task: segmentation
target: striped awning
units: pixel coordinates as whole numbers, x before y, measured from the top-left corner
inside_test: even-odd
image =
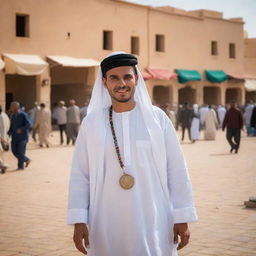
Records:
[[[37,75],[41,74],[47,69],[48,65],[48,63],[43,60],[40,56],[36,55],[13,54],[11,54],[3,53],[3,57],[4,55],[5,68],[5,72],[6,74],[10,74],[29,75],[27,76],[33,75]]]
[[[64,67],[90,67],[99,66],[100,64],[100,62],[96,60],[92,59],[81,58],[77,58],[66,56],[47,56],[48,60]]]

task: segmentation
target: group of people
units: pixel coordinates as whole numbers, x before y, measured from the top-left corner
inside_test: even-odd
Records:
[[[52,130],[53,125],[57,124],[60,132],[60,143],[63,144],[64,140],[63,135],[65,132],[67,145],[71,142],[74,146],[77,137],[81,121],[86,115],[87,106],[82,107],[81,109],[75,104],[75,100],[70,100],[70,105],[67,109],[64,102],[60,101],[57,107],[53,109],[53,114],[44,103],[38,104],[36,102],[34,107],[26,113],[18,102],[12,102],[8,113],[3,112],[1,105],[0,108],[0,169],[1,173],[5,173],[7,169],[7,166],[4,160],[4,151],[9,150],[9,144],[11,144],[11,148],[13,155],[17,158],[18,162],[17,170],[22,170],[28,166],[31,161],[25,154],[26,150],[26,146],[29,140],[29,133],[31,130],[31,136],[35,142],[39,141],[39,147],[49,147],[50,145],[49,137]],[[11,137],[11,143],[9,143],[9,137]]]
[[[198,104],[193,104],[193,108],[190,108],[188,103],[185,103],[182,107],[181,105],[176,113],[172,110],[169,109],[167,104],[160,106],[170,118],[173,124],[176,128],[177,131],[180,125],[182,131],[182,135],[181,140],[183,141],[185,137],[185,133],[186,129],[187,131],[189,139],[192,143],[200,139],[200,131],[204,130],[204,140],[216,140],[216,133],[218,129],[226,130],[226,137],[231,147],[230,152],[238,153],[239,145],[240,145],[241,131],[245,125],[247,132],[248,136],[256,136],[256,107],[252,101],[244,107],[241,111],[237,106],[235,102],[232,102],[225,107],[221,105],[217,107],[210,105],[203,105],[199,108]]]

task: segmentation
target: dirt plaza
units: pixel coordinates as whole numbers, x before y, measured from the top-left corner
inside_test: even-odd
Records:
[[[199,221],[190,225],[191,233],[190,245],[179,252],[179,256],[256,256],[256,209],[249,209],[244,207],[243,202],[251,196],[256,196],[256,160],[255,156],[256,148],[256,137],[248,137],[243,133],[239,154],[230,154],[228,144],[225,139],[225,132],[218,131],[216,141],[207,141],[201,140],[193,144],[188,141],[181,143],[186,157],[192,181],[196,207],[198,212]],[[70,166],[74,146],[59,146],[59,133],[53,132],[51,138],[52,144],[50,148],[39,148],[32,140],[28,146],[27,154],[32,160],[30,165],[25,171],[16,171],[16,161],[9,151],[5,156],[5,160],[9,164],[9,168],[5,174],[0,176],[0,256],[75,256],[82,255],[75,250],[72,240],[73,227],[66,225],[66,212]]]

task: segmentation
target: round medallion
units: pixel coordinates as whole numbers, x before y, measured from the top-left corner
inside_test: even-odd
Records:
[[[127,190],[132,188],[133,187],[135,182],[133,177],[132,176],[127,174],[123,174],[120,178],[119,182],[121,187],[122,187],[122,188]]]

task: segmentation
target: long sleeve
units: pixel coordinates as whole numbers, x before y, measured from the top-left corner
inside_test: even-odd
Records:
[[[174,223],[184,223],[197,221],[196,208],[195,210],[192,194],[192,187],[189,175],[184,157],[174,128],[170,121],[166,119],[165,124],[165,137],[167,157],[168,186],[169,190],[170,198],[173,205],[174,211],[173,210]]]
[[[30,119],[29,119],[27,114],[25,113],[23,113],[23,118],[24,120],[23,125],[19,128],[24,132],[26,132],[31,126],[32,125]]]
[[[68,216],[67,220],[68,224],[83,223],[88,223],[89,200],[90,196],[89,170],[88,158],[88,154],[86,145],[85,128],[85,122],[83,122],[79,132],[78,137],[76,141],[75,149],[73,157],[71,174],[70,177],[69,191],[68,212]]]

